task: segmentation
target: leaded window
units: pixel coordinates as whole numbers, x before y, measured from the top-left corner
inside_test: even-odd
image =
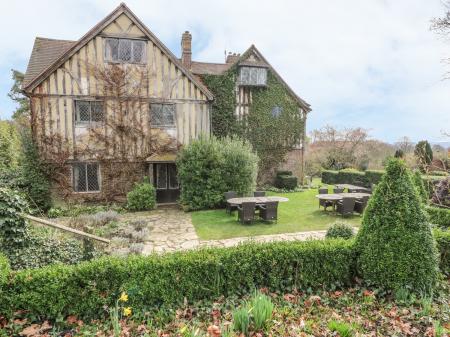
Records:
[[[161,104],[159,103],[151,104],[151,110],[150,108],[151,116],[150,115],[151,122],[151,126],[156,127],[175,127],[175,104],[169,104],[165,103]]]
[[[91,101],[75,100],[75,122],[79,124],[88,124],[92,122],[102,122],[104,119],[103,102],[99,101]]]
[[[253,67],[244,66],[240,67],[240,84],[243,85],[256,85],[254,86],[262,85],[266,85],[267,79],[267,69],[262,67]]]
[[[283,110],[283,108],[279,106],[274,106],[272,109],[271,113],[274,118],[278,118],[281,114]]]
[[[106,38],[105,45],[105,60],[112,62],[135,63],[145,63],[145,51],[146,43],[144,40],[140,40],[117,38]]]
[[[77,163],[73,165],[73,188],[75,192],[97,192],[100,190],[99,167],[98,163]]]

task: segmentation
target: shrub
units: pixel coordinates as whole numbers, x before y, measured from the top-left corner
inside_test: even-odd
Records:
[[[192,142],[181,150],[177,161],[178,173],[181,189],[181,203],[189,210],[193,210],[216,207],[223,203],[224,199],[224,192],[229,191],[235,191],[240,194],[250,193],[256,186],[257,165],[258,159],[249,144],[237,139],[226,138],[222,139],[201,137],[201,138]]]
[[[338,179],[339,183],[346,183],[360,186],[364,186],[365,184],[365,176],[364,172],[359,171],[352,169],[343,169],[345,170],[340,170],[338,173]]]
[[[93,214],[84,214],[74,217],[69,220],[71,227],[82,229],[87,226],[92,227],[101,227],[113,221],[118,221],[118,212],[111,210],[107,211],[103,211]]]
[[[381,179],[385,172],[384,170],[367,170],[364,172],[365,176],[365,186],[367,187],[371,187],[373,183],[374,184],[378,184],[381,180]]]
[[[146,179],[141,183],[136,183],[132,191],[127,194],[127,209],[134,211],[141,211],[154,209],[156,204],[156,194],[154,186]]]
[[[294,287],[299,289],[318,288],[333,289],[340,286],[348,285],[352,282],[355,261],[352,241],[341,240],[317,240],[304,242],[282,242],[261,244],[251,243],[229,248],[212,248],[161,255],[139,256],[131,256],[126,258],[106,257],[72,266],[54,265],[39,269],[21,271],[13,274],[0,299],[0,313],[23,309],[28,309],[30,313],[52,318],[74,314],[80,317],[98,317],[102,315],[104,305],[113,305],[120,291],[127,291],[130,295],[130,306],[137,310],[164,304],[171,305],[181,305],[186,297],[190,301],[245,294],[252,290],[267,287],[273,291],[289,291]]]
[[[420,169],[424,172],[427,166],[430,165],[433,159],[433,152],[430,145],[428,141],[424,140],[422,140],[417,143],[414,150],[414,153],[417,159]]]
[[[421,205],[418,195],[413,185],[411,174],[402,160],[391,159],[387,165],[386,172],[371,198],[362,219],[362,224],[357,236],[358,267],[364,279],[368,284],[394,291],[404,289],[421,294],[430,294],[436,282],[438,268],[436,251],[431,229]]]
[[[296,189],[298,185],[298,178],[295,176],[283,175],[281,175],[277,177],[277,187],[281,189],[292,190]]]
[[[334,184],[338,183],[338,171],[327,170],[323,170],[322,173],[322,183],[327,184]]]
[[[345,223],[333,223],[327,230],[326,234],[326,238],[330,239],[331,238],[338,238],[349,239],[353,237],[354,236],[354,232],[353,228],[349,225]]]
[[[450,230],[434,229],[433,232],[434,237],[437,243],[437,246],[439,250],[440,256],[440,268],[443,273],[450,276]]]
[[[426,211],[429,217],[430,223],[436,225],[446,228],[450,228],[450,209],[448,208],[442,208],[438,207],[428,206],[427,208],[426,206]]]
[[[428,197],[429,195],[425,189],[425,188],[421,174],[417,169],[413,174],[413,182],[416,189],[419,195],[420,199],[422,203],[427,204],[429,199]]]

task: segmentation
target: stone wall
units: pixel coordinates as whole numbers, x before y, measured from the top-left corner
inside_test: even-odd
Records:
[[[303,156],[302,149],[295,149],[287,153],[286,160],[286,161],[280,165],[279,169],[282,170],[287,170],[292,171],[293,175],[298,177],[300,183],[303,174],[302,163],[302,158]]]

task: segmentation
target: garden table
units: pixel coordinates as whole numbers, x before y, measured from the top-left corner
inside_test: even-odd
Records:
[[[259,205],[271,201],[285,202],[289,201],[289,199],[284,197],[274,196],[268,196],[264,197],[243,197],[231,198],[226,201],[231,204],[240,205],[244,202],[254,202]]]
[[[324,200],[329,201],[333,203],[333,208],[335,208],[335,205],[337,201],[342,200],[345,196],[345,198],[349,198],[360,199],[366,196],[370,197],[372,195],[368,193],[363,193],[357,192],[359,193],[343,193],[323,194],[319,194],[314,197],[318,198],[320,200]]]
[[[367,191],[370,191],[370,189],[360,186],[349,184],[337,184],[335,185],[337,188],[350,189],[355,189]]]

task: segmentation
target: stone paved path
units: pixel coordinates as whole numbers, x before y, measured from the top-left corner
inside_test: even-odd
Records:
[[[150,227],[149,240],[144,243],[144,247],[142,254],[146,255],[154,252],[159,253],[198,248],[199,247],[231,247],[247,241],[259,242],[286,241],[316,239],[324,239],[326,231],[316,231],[278,234],[272,235],[264,235],[253,237],[244,237],[219,240],[200,240],[197,235],[194,227],[192,223],[190,214],[175,208],[167,208],[154,211],[146,217]]]

